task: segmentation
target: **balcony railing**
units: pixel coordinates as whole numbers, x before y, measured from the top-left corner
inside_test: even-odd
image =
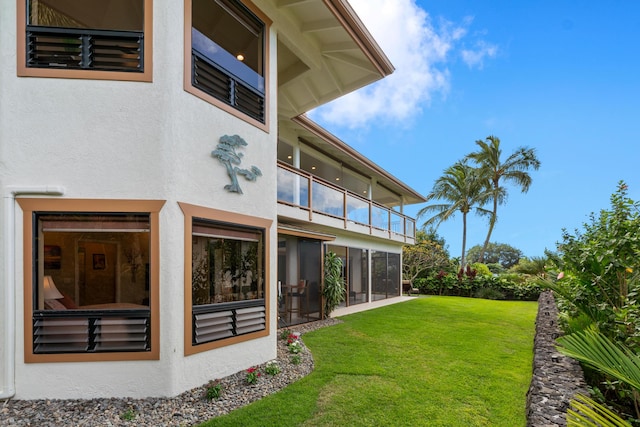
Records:
[[[369,227],[370,231],[378,230],[411,239],[415,238],[415,220],[340,187],[331,184],[320,178],[289,166],[283,163],[278,163],[278,181],[277,192],[278,202],[303,209],[309,212],[309,220],[312,221],[312,215],[316,213],[343,220],[346,228],[352,223]]]

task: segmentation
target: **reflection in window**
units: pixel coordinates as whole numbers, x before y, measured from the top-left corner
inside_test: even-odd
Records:
[[[372,251],[371,255],[372,293],[372,298],[374,301],[388,298],[400,295],[400,275],[401,271],[400,260],[400,254],[377,251]]]
[[[205,222],[194,222],[193,231],[193,264],[192,268],[193,284],[193,306],[199,305],[264,298],[263,238],[262,231],[247,229],[230,228]]]
[[[193,86],[261,122],[265,122],[264,36],[265,24],[238,0],[192,0],[191,28],[192,60],[191,78]]]
[[[191,282],[192,302],[192,342],[194,346],[237,336],[266,330],[265,277],[265,258],[264,229],[224,224],[194,217],[192,227],[192,278]]]
[[[344,218],[344,193],[317,181],[312,182],[312,206],[314,211],[341,218]]]

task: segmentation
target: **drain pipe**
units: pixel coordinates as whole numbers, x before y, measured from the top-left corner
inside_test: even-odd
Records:
[[[15,394],[15,308],[16,304],[15,295],[16,278],[15,273],[15,209],[16,197],[29,195],[38,196],[63,196],[64,188],[60,186],[14,187],[10,186],[5,188],[4,200],[5,210],[4,233],[5,243],[4,312],[4,349],[5,357],[3,370],[4,370],[2,389],[0,389],[0,399],[11,399]]]

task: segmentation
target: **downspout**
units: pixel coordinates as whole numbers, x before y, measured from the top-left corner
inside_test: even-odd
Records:
[[[59,186],[18,187],[7,186],[5,190],[4,198],[5,210],[4,232],[5,242],[5,275],[4,298],[5,306],[3,323],[5,328],[3,345],[5,353],[3,383],[0,392],[0,399],[9,399],[15,395],[15,309],[16,304],[15,295],[16,278],[15,273],[15,209],[16,197],[28,195],[41,196],[63,196],[64,188]]]

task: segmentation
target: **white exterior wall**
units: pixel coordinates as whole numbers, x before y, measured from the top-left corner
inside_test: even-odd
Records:
[[[271,266],[267,284],[272,290],[276,281],[276,139],[276,36],[270,33],[270,134],[265,132],[183,91],[183,2],[155,0],[153,14],[153,83],[25,77],[16,77],[16,1],[3,2],[0,14],[0,187],[57,185],[65,188],[64,198],[137,199],[167,200],[160,214],[160,360],[154,361],[48,363],[24,363],[22,211],[15,207],[15,284],[0,278],[0,296],[6,286],[15,286],[15,301],[0,300],[0,312],[4,312],[9,304],[15,304],[15,399],[169,396],[276,357],[276,294],[271,291],[270,336],[186,357],[184,353],[184,245],[183,216],[177,201],[271,219]],[[225,168],[211,153],[224,134],[238,134],[247,141],[242,166],[258,165],[263,174],[255,183],[239,178],[244,194],[229,193],[223,188],[229,181]],[[5,336],[1,336],[0,385],[7,380]],[[4,248],[10,236],[0,235],[0,266],[4,271],[8,257]],[[3,227],[8,219],[2,214]]]

